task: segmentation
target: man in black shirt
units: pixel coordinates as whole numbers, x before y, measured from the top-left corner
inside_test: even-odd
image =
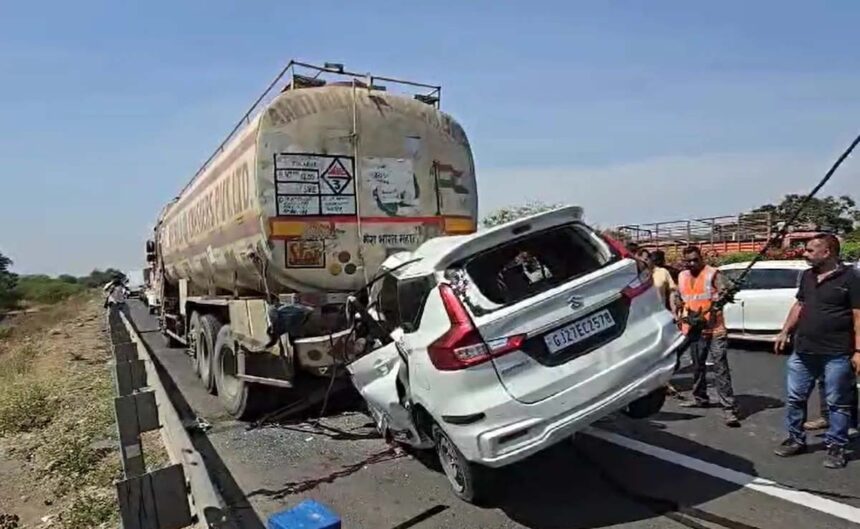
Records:
[[[855,375],[860,372],[860,276],[853,268],[844,266],[839,260],[840,247],[839,240],[831,234],[820,234],[806,244],[805,257],[812,268],[803,274],[795,303],[790,312],[775,345],[777,354],[784,349],[792,332],[796,331],[794,351],[787,363],[788,372],[787,423],[789,438],[775,450],[776,455],[784,457],[796,455],[806,451],[806,442],[803,424],[806,419],[807,401],[817,378],[823,381],[829,413],[830,423],[826,434],[827,454],[824,465],[829,468],[843,468],[847,462],[845,450],[848,440],[851,400],[851,385],[856,384]]]

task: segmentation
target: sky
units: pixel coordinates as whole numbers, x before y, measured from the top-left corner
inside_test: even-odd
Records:
[[[581,205],[588,221],[601,226],[737,213],[811,187],[860,130],[860,56],[857,52],[860,2],[541,1],[329,2],[238,1],[204,0],[128,2],[0,1],[0,251],[13,259],[19,273],[84,274],[97,267],[141,268],[145,241],[162,206],[173,198],[274,75],[290,60],[343,62],[349,69],[442,84],[444,109],[458,119],[469,136],[475,157],[481,213],[531,200]],[[848,161],[823,193],[860,195],[860,154]]]

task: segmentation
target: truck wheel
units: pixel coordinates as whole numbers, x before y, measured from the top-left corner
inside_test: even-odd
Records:
[[[222,327],[219,321],[213,315],[201,315],[199,319],[200,324],[198,333],[194,336],[195,346],[195,365],[203,385],[210,393],[214,394],[216,390],[216,385],[213,367],[213,351],[215,350],[217,338]]]
[[[238,356],[229,325],[225,325],[219,330],[214,351],[214,377],[216,381],[219,399],[227,411],[235,418],[245,420],[252,418],[262,410],[264,405],[268,388],[257,384],[249,383],[236,377],[238,366]]]
[[[433,425],[433,433],[437,454],[442,469],[450,484],[455,495],[462,500],[474,504],[480,504],[485,498],[488,483],[487,476],[489,469],[466,460],[460,451],[446,434],[438,426]]]
[[[666,398],[666,388],[660,388],[630,403],[624,411],[629,417],[636,419],[643,419],[659,413],[665,402]]]
[[[201,332],[200,314],[196,311],[192,313],[189,321],[188,344],[188,353],[191,358],[191,362],[193,370],[199,377],[200,373],[198,361],[199,357],[197,349],[198,339]]]

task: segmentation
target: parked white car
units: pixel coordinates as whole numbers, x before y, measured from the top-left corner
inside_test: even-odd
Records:
[[[633,417],[645,417],[659,411],[665,399],[665,386],[673,374],[676,352],[684,340],[659,298],[646,268],[580,221],[581,208],[566,207],[467,236],[434,238],[413,252],[392,255],[382,267],[393,271],[372,288],[370,298],[392,340],[348,365],[349,372],[384,435],[419,448],[436,448],[442,467],[456,494],[467,502],[481,499],[484,467],[500,467],[522,459],[561,440],[616,411],[623,410]]]
[[[804,261],[795,260],[791,261],[761,261],[755,264],[735,298],[734,303],[725,306],[724,315],[730,338],[761,341],[773,341],[780,331],[791,308],[794,303],[801,274],[810,266]],[[730,279],[735,281],[748,266],[749,262],[724,265],[719,269]]]

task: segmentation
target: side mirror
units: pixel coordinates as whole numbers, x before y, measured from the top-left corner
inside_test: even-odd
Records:
[[[156,250],[154,241],[152,240],[147,240],[146,243],[146,250],[147,254],[154,254]]]

